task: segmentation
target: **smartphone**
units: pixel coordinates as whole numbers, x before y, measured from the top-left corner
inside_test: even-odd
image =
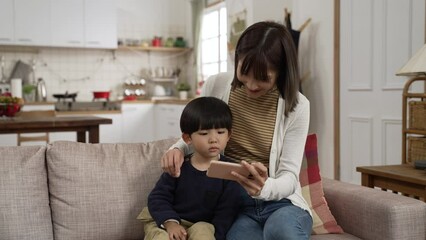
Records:
[[[234,171],[246,177],[249,177],[250,175],[249,171],[239,163],[235,163],[220,161],[212,161],[207,171],[207,176],[209,177],[222,179],[231,180],[235,181],[236,179],[230,172]]]

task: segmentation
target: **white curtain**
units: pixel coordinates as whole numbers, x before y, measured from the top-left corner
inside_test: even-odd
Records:
[[[201,63],[200,46],[201,29],[203,16],[203,11],[205,7],[205,1],[203,0],[191,0],[192,16],[192,27],[194,48],[193,51],[194,57],[193,76],[195,76],[195,87],[196,89],[198,85],[198,81],[199,81],[201,77],[200,72]]]

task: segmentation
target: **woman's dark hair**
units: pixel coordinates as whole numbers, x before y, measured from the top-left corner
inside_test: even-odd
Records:
[[[300,81],[299,75],[297,53],[291,34],[284,25],[278,23],[267,21],[256,23],[248,27],[242,34],[237,42],[235,54],[235,63],[234,78],[232,84],[232,90],[243,85],[237,78],[237,68],[240,60],[242,60],[241,70],[240,74],[247,75],[252,69],[254,78],[259,81],[269,81],[267,72],[268,68],[278,71],[276,84],[282,98],[285,99],[285,115],[288,116],[289,112],[293,111],[298,102],[299,81]]]
[[[198,97],[188,103],[185,107],[181,115],[180,122],[180,127],[182,132],[190,135],[195,132],[199,130],[214,129],[221,128],[225,128],[231,131],[232,127],[232,116],[231,111],[228,105],[223,101],[217,98],[213,97]]]

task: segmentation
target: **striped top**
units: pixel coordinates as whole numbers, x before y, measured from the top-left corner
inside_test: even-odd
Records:
[[[279,91],[275,88],[265,95],[258,98],[249,98],[245,92],[245,88],[241,87],[231,91],[228,104],[232,112],[233,118],[233,122],[232,135],[225,150],[225,154],[229,157],[238,161],[245,160],[248,162],[257,161],[262,163],[267,167],[269,163],[269,158],[275,125],[278,101],[279,95]]]

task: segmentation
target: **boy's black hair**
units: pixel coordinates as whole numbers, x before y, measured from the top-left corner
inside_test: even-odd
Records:
[[[185,107],[182,113],[180,120],[180,127],[182,132],[190,135],[195,132],[199,130],[213,129],[222,128],[226,128],[229,132],[232,128],[232,114],[230,109],[228,105],[223,101],[217,98],[213,97],[198,97],[188,103]]]

